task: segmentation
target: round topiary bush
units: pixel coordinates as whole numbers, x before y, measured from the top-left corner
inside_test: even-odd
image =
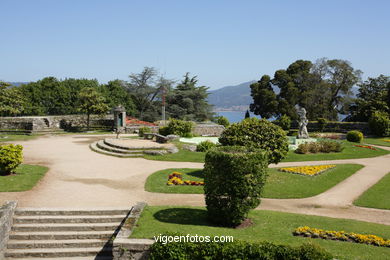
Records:
[[[249,210],[256,208],[260,203],[260,196],[266,179],[267,173],[268,161],[267,157],[268,153],[260,149],[249,148],[242,146],[221,146],[209,150],[206,154],[204,172],[204,183],[205,199],[210,220],[220,225],[227,226],[236,226],[246,219]]]
[[[185,121],[176,119],[170,119],[170,120],[167,126],[166,131],[168,134],[172,134],[181,136],[182,137],[192,137],[192,133],[193,123],[189,121]]]
[[[15,172],[15,169],[21,164],[23,160],[23,156],[22,152],[23,148],[21,145],[17,145],[9,144],[7,145],[0,145],[0,175],[7,175]]]
[[[201,152],[206,152],[212,148],[216,146],[217,145],[212,142],[208,140],[205,141],[203,141],[198,144],[196,148],[196,151]]]
[[[346,139],[351,142],[358,142],[358,143],[362,142],[363,138],[363,133],[359,131],[355,130],[351,130],[353,131],[349,131],[346,136]]]
[[[390,136],[390,119],[387,113],[383,112],[376,111],[370,118],[369,121],[369,125],[371,132],[378,136],[384,136],[382,137]]]
[[[239,123],[235,123],[224,130],[219,139],[219,142],[224,146],[244,146],[263,149],[269,152],[269,163],[277,163],[286,157],[289,149],[288,146],[288,140],[285,131],[280,127],[272,123],[265,119],[250,118],[244,120]]]

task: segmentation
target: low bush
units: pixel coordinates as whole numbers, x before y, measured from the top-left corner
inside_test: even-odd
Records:
[[[361,143],[363,139],[363,133],[359,131],[355,130],[354,130],[347,132],[346,138],[348,141],[353,142]]]
[[[21,164],[23,160],[23,156],[22,152],[23,148],[21,145],[17,145],[9,144],[7,145],[0,145],[0,175],[7,175],[15,172],[15,169]]]
[[[171,134],[176,135],[183,137],[192,137],[192,133],[193,123],[189,121],[185,121],[176,119],[171,119],[166,127],[162,127],[159,129],[159,133],[166,136]]]
[[[235,123],[231,125],[223,131],[219,140],[220,143],[225,146],[244,146],[254,148],[262,149],[268,152],[269,163],[278,163],[284,158],[285,158],[288,152],[288,140],[285,131],[280,127],[272,123],[265,119],[250,118],[244,120],[239,123]]]
[[[216,144],[208,140],[204,141],[203,141],[198,144],[196,148],[196,151],[201,152],[206,152],[212,148],[216,146]]]
[[[383,112],[375,111],[369,120],[369,125],[371,132],[378,136],[384,136],[382,137],[390,136],[390,119],[387,113]]]
[[[343,148],[340,142],[328,140],[322,140],[318,142],[311,142],[300,144],[298,147],[295,151],[295,153],[301,154],[314,153],[325,153],[336,152],[340,152],[344,149]]]
[[[182,235],[170,235],[173,237],[179,239],[183,238],[181,242],[175,242],[169,243],[157,242],[152,245],[149,259],[154,260],[158,260],[169,259],[173,260],[186,259],[201,259],[218,260],[222,259],[226,260],[247,259],[257,259],[272,260],[276,259],[291,260],[314,260],[327,260],[333,259],[332,255],[322,248],[318,246],[310,244],[304,244],[298,247],[294,247],[286,245],[279,245],[268,242],[254,242],[238,241],[222,243],[206,242],[183,242],[186,236]],[[211,241],[211,237],[205,237],[207,238]]]
[[[205,154],[204,179],[205,184],[204,189],[207,208],[209,219],[213,222],[225,226],[236,226],[242,223],[247,217],[249,210],[256,208],[260,203],[260,197],[266,178],[268,165],[267,152],[257,149],[240,146],[221,146],[210,150]]]
[[[224,116],[220,116],[216,118],[216,123],[220,125],[223,125],[224,127],[228,127],[230,124],[229,120],[225,117]]]
[[[151,133],[151,128],[147,127],[141,127],[140,129],[139,127],[138,134],[141,138],[142,137],[144,136],[144,133]]]

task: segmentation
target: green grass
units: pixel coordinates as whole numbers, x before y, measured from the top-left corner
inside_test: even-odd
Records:
[[[366,158],[370,158],[385,155],[390,153],[390,152],[379,148],[376,150],[367,149],[367,148],[356,147],[353,145],[359,145],[358,143],[354,143],[346,141],[342,141],[344,148],[343,152],[335,153],[328,153],[306,154],[298,154],[293,151],[289,151],[289,152],[286,158],[281,161],[284,162],[307,161],[315,161],[332,160],[349,159]]]
[[[317,176],[305,176],[283,172],[281,172],[274,168],[268,169],[269,176],[268,176],[262,197],[267,198],[301,198],[313,196],[322,193],[353,174],[364,166],[356,164],[342,164]],[[185,168],[183,169],[167,169],[156,172],[149,176],[145,184],[145,190],[150,192],[169,193],[196,194],[203,194],[204,192],[202,186],[175,185],[171,186],[166,185],[168,175],[175,171],[183,173],[183,180],[203,181],[203,174],[201,169],[191,169]]]
[[[20,141],[25,141],[34,139],[40,135],[34,134],[7,134],[1,133],[0,136],[0,143],[3,142]]]
[[[178,232],[184,234],[218,236],[233,236],[235,240],[258,241],[268,241],[279,244],[288,244],[293,246],[297,246],[306,243],[313,243],[319,245],[327,250],[331,253],[338,259],[388,259],[390,252],[390,248],[379,247],[348,242],[306,238],[293,236],[291,231],[300,226],[307,226],[331,230],[343,230],[349,232],[353,232],[367,234],[374,234],[386,238],[390,238],[390,226],[351,220],[277,212],[261,210],[250,211],[249,216],[253,221],[254,225],[241,229],[237,229],[218,227],[209,223],[207,219],[207,211],[202,207],[148,206],[144,210],[138,223],[131,237],[138,238],[151,238],[167,232]]]
[[[48,170],[48,168],[43,166],[31,165],[21,164],[16,170],[16,174],[4,176],[0,176],[0,192],[13,192],[26,191],[32,189],[37,183],[45,174]]]
[[[390,210],[390,173],[389,173],[384,177],[377,183],[365,192],[355,201],[354,202],[355,205],[365,207],[373,208],[386,209]]]
[[[368,158],[380,156],[385,155],[390,153],[390,152],[379,148],[378,147],[376,151],[365,148],[357,147],[353,146],[358,143],[353,143],[346,141],[342,141],[345,148],[342,152],[338,153],[329,153],[307,154],[297,154],[293,151],[289,151],[287,157],[281,161],[284,162],[307,161],[339,160],[340,159],[347,159]],[[169,161],[192,162],[204,162],[205,153],[201,152],[193,152],[186,150],[180,149],[183,143],[178,142],[174,143],[178,146],[180,152],[173,154],[169,154],[158,156],[154,156],[148,155],[144,157],[150,160]]]
[[[364,138],[363,143],[375,145],[386,146],[390,147],[390,142],[383,141],[386,140],[390,140],[390,137],[382,137],[380,138]]]

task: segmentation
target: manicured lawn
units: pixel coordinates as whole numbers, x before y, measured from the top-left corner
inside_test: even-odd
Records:
[[[0,192],[9,192],[26,191],[32,189],[37,183],[45,174],[49,168],[43,166],[31,165],[22,164],[16,169],[16,174],[5,176],[0,176]]]
[[[293,151],[289,151],[289,152],[286,158],[281,161],[284,162],[307,161],[337,160],[344,159],[369,158],[389,154],[390,152],[379,148],[375,148],[378,150],[373,150],[366,148],[356,147],[353,145],[359,145],[358,143],[354,143],[346,141],[342,141],[344,148],[343,152],[337,153],[328,153],[306,154],[298,154]]]
[[[364,138],[363,143],[375,145],[385,146],[389,146],[390,148],[390,137],[383,137],[379,138]],[[384,141],[386,140],[389,140],[389,142]]]
[[[324,248],[331,253],[338,259],[388,259],[389,253],[389,248],[347,242],[297,237],[292,235],[292,231],[299,226],[307,226],[330,230],[343,230],[349,232],[353,232],[367,234],[374,234],[386,238],[390,238],[390,226],[350,220],[279,212],[260,210],[250,211],[249,218],[253,219],[254,225],[241,229],[237,229],[218,227],[209,223],[207,219],[207,212],[204,207],[147,206],[145,209],[132,235],[135,238],[151,238],[167,232],[178,232],[182,234],[218,236],[233,236],[235,240],[260,241],[268,241],[280,244],[287,244],[297,246],[306,243],[314,243]]]
[[[0,134],[0,143],[2,142],[19,141],[24,141],[33,139],[39,136],[40,135],[34,134],[29,135],[27,134],[2,134],[4,133]]]
[[[297,154],[290,150],[286,158],[281,161],[283,162],[310,161],[335,160],[342,159],[346,159],[369,158],[384,155],[390,153],[390,152],[379,148],[376,150],[367,149],[367,148],[356,147],[353,145],[358,145],[358,143],[353,143],[346,141],[342,141],[345,148],[342,152],[338,153],[329,153],[307,154]],[[146,159],[154,160],[167,161],[200,162],[204,162],[205,153],[201,152],[193,152],[186,150],[180,149],[182,144],[175,144],[179,147],[180,151],[174,154],[169,154],[158,156],[145,156]]]
[[[263,197],[268,198],[301,198],[313,196],[322,193],[353,174],[364,166],[356,164],[343,164],[341,165],[337,165],[336,167],[316,176],[305,176],[283,172],[281,172],[274,168],[270,168],[268,171],[269,175],[266,184],[264,188]],[[150,192],[171,193],[202,194],[204,193],[202,186],[198,186],[176,185],[172,186],[166,185],[168,175],[175,171],[183,173],[183,180],[203,181],[202,169],[186,169],[167,169],[156,172],[149,176],[145,184],[145,190]]]
[[[365,207],[373,208],[386,209],[390,210],[390,173],[389,173],[384,177],[377,183],[361,195],[354,203],[355,205]]]

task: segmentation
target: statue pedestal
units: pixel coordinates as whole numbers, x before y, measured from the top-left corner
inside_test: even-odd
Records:
[[[317,139],[313,138],[299,139],[295,137],[289,137],[289,150],[296,150],[300,144],[312,142],[317,142]]]

